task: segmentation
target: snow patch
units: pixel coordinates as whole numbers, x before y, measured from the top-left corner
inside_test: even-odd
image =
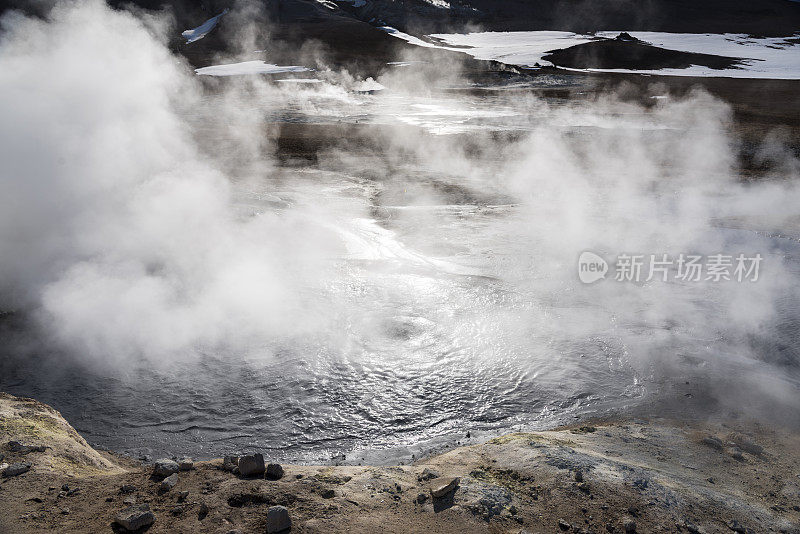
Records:
[[[209,19],[199,26],[193,29],[183,31],[181,35],[187,39],[186,44],[188,44],[203,38],[216,26],[222,16],[224,16],[228,11],[227,7],[225,10],[218,15]]]
[[[256,74],[270,74],[292,72],[303,72],[312,70],[302,66],[280,66],[257,60],[231,64],[227,64],[211,66],[195,69],[195,71],[198,75],[221,76],[249,75]]]

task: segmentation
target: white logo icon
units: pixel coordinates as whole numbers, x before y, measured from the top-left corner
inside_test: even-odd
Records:
[[[580,281],[586,284],[591,284],[601,279],[604,279],[609,267],[607,262],[601,256],[589,251],[585,251],[579,256],[578,267],[578,274]]]

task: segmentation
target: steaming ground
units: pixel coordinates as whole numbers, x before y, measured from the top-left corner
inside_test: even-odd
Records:
[[[756,154],[775,164],[755,180],[741,172],[728,106],[700,92],[681,99],[661,98],[648,108],[609,97],[570,101],[532,96],[534,86],[560,87],[568,80],[543,76],[523,86],[496,86],[480,91],[454,76],[430,86],[411,65],[390,70],[376,81],[388,89],[373,95],[357,91],[362,81],[341,72],[319,69],[316,84],[272,83],[260,76],[198,77],[160,44],[158,28],[94,2],[62,5],[49,22],[6,16],[0,46],[0,88],[3,92],[0,155],[5,163],[0,214],[0,309],[14,312],[3,317],[0,389],[53,404],[90,442],[132,453],[170,453],[209,457],[251,449],[267,450],[276,459],[313,461],[368,448],[407,452],[448,437],[542,427],[596,415],[643,413],[770,415],[787,425],[797,425],[798,361],[798,162],[776,138],[763,142]],[[756,283],[654,281],[636,284],[606,280],[588,287],[577,279],[577,257],[587,249],[612,259],[619,254],[762,254],[761,276]]]

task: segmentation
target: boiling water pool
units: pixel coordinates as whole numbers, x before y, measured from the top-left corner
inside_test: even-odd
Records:
[[[276,95],[255,113],[271,123],[357,124],[386,129],[385,136],[339,144],[312,160],[248,161],[230,168],[237,216],[243,219],[265,215],[294,220],[295,228],[272,253],[300,265],[300,301],[286,301],[285,314],[305,327],[291,334],[236,338],[238,318],[223,318],[232,339],[175,356],[148,355],[121,365],[97,365],[59,348],[31,341],[37,330],[7,319],[0,389],[37,398],[56,407],[91,443],[134,454],[210,457],[259,449],[275,459],[318,462],[367,449],[387,451],[386,456],[407,457],[422,444],[575,421],[697,396],[720,407],[749,398],[786,400],[797,393],[797,285],[800,250],[795,229],[776,213],[792,210],[792,191],[740,184],[725,155],[729,151],[723,130],[680,102],[656,111],[591,102],[575,105],[539,100],[518,89],[478,96],[447,92],[425,97],[404,94],[354,95],[314,86]],[[661,279],[616,281],[613,260],[621,254],[741,253],[763,256],[760,281],[754,282]],[[588,249],[612,262],[606,279],[588,286],[578,279],[578,256]],[[305,283],[305,263],[311,263],[313,283]],[[757,199],[761,208],[753,209],[747,198]]]

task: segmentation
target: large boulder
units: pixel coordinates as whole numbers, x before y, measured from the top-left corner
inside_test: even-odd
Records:
[[[282,506],[273,506],[269,508],[267,515],[267,533],[270,534],[278,533],[288,531],[291,529],[291,521],[288,510]]]
[[[155,521],[155,517],[148,504],[141,504],[129,507],[119,512],[115,518],[115,523],[127,531],[136,531],[146,526],[150,525]]]
[[[257,454],[240,457],[238,463],[239,472],[241,476],[246,477],[260,476],[264,474],[266,469],[264,459],[262,454],[258,453]]]
[[[155,462],[153,471],[153,475],[157,477],[166,477],[175,473],[179,472],[179,464],[171,459],[166,458],[162,458]]]
[[[284,471],[281,465],[276,463],[272,463],[267,465],[266,470],[266,478],[272,480],[277,480],[281,479],[284,475]]]

